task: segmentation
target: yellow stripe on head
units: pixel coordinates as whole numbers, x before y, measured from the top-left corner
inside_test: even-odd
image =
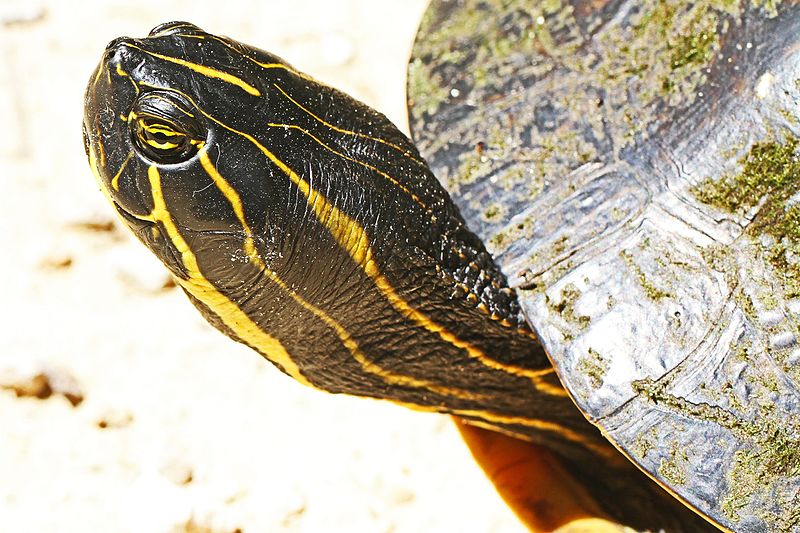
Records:
[[[134,79],[130,77],[128,73],[122,69],[121,65],[117,64],[115,69],[117,74],[121,77],[126,78],[131,82],[137,95],[140,93],[139,87]],[[110,70],[106,70],[109,74],[109,84],[110,82]]]
[[[277,128],[294,129],[299,131],[324,148],[341,158],[350,161],[366,168],[382,176],[393,185],[401,190],[423,209],[430,212],[430,208],[424,204],[420,198],[404,185],[387,173],[370,164],[355,158],[351,157],[332,148],[325,143],[309,131],[299,126],[291,124],[268,123],[267,126]]]
[[[181,59],[149,51],[126,42],[125,46],[137,49],[151,56],[183,66],[202,75],[229,83],[239,87],[248,93],[255,96],[261,96],[260,91],[243,80],[229,73]]]
[[[115,191],[119,191],[119,180],[123,171],[132,158],[134,154],[131,150],[125,159],[117,172],[113,177],[111,181],[111,186]]]
[[[323,84],[317,80],[282,63],[275,62],[269,63],[265,63],[257,60],[242,52],[242,50],[233,45],[220,36],[212,35],[208,35],[234,52],[241,57],[265,69],[278,69],[283,70],[304,79],[318,83]]]
[[[424,162],[412,156],[409,151],[396,144],[381,138],[362,133],[349,130],[339,127],[326,121],[302,105],[293,98],[282,88],[273,82],[273,86],[285,96],[290,102],[320,123],[333,130],[347,135],[351,135],[370,140],[386,145],[396,150],[409,159],[416,163],[424,166]]]

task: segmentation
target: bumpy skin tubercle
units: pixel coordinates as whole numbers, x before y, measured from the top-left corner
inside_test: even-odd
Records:
[[[138,238],[162,260],[209,322],[229,336],[248,345],[301,383],[331,392],[386,398],[413,408],[451,413],[469,422],[500,430],[555,450],[592,500],[611,518],[640,529],[696,531],[711,527],[668,495],[628,463],[576,409],[527,324],[505,278],[407,138],[380,113],[299,72],[275,56],[182,22],[160,25],[145,39],[120,38],[108,47],[87,88],[84,133],[90,164],[103,192]]]

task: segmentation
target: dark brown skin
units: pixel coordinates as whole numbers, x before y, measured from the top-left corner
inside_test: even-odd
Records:
[[[84,132],[90,163],[103,190],[133,231],[164,263],[210,323],[234,339],[249,345],[300,382],[331,392],[386,398],[414,408],[451,413],[537,444],[507,441],[504,450],[533,460],[515,485],[497,477],[512,501],[545,502],[515,505],[523,519],[541,530],[580,516],[607,516],[642,530],[701,531],[708,525],[656,486],[620,455],[576,409],[521,314],[513,292],[479,239],[472,232],[409,140],[380,113],[300,73],[273,55],[205,32],[186,22],[158,26],[147,39],[119,39],[111,43],[87,90]],[[536,472],[546,472],[549,482],[524,484]],[[478,460],[487,465],[504,453],[480,453]],[[479,451],[489,441],[485,437],[469,439]],[[551,488],[566,505],[541,496]]]

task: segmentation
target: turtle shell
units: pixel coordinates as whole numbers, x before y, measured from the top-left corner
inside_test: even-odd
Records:
[[[523,309],[578,406],[629,458],[679,498],[724,527],[738,531],[800,531],[800,189],[800,3],[784,1],[563,1],[433,0],[422,22],[409,68],[409,102],[412,133],[422,153],[517,290]]]

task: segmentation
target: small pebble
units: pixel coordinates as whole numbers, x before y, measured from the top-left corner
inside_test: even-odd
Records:
[[[189,485],[193,480],[193,470],[189,464],[180,460],[166,462],[160,469],[160,473],[166,478],[176,485]]]
[[[70,268],[73,264],[73,260],[72,256],[59,254],[54,256],[46,257],[41,261],[41,266],[46,269],[57,270],[62,270]]]
[[[97,422],[97,427],[101,429],[117,429],[127,427],[132,423],[134,419],[132,414],[125,412],[126,413],[114,412],[108,412],[101,417]]]
[[[48,399],[55,395],[61,395],[74,407],[80,406],[84,399],[84,395],[76,379],[66,371],[62,369],[40,369],[36,371],[20,371],[21,369],[6,369],[0,372],[0,389],[13,391],[18,398],[36,398],[42,400]]]

